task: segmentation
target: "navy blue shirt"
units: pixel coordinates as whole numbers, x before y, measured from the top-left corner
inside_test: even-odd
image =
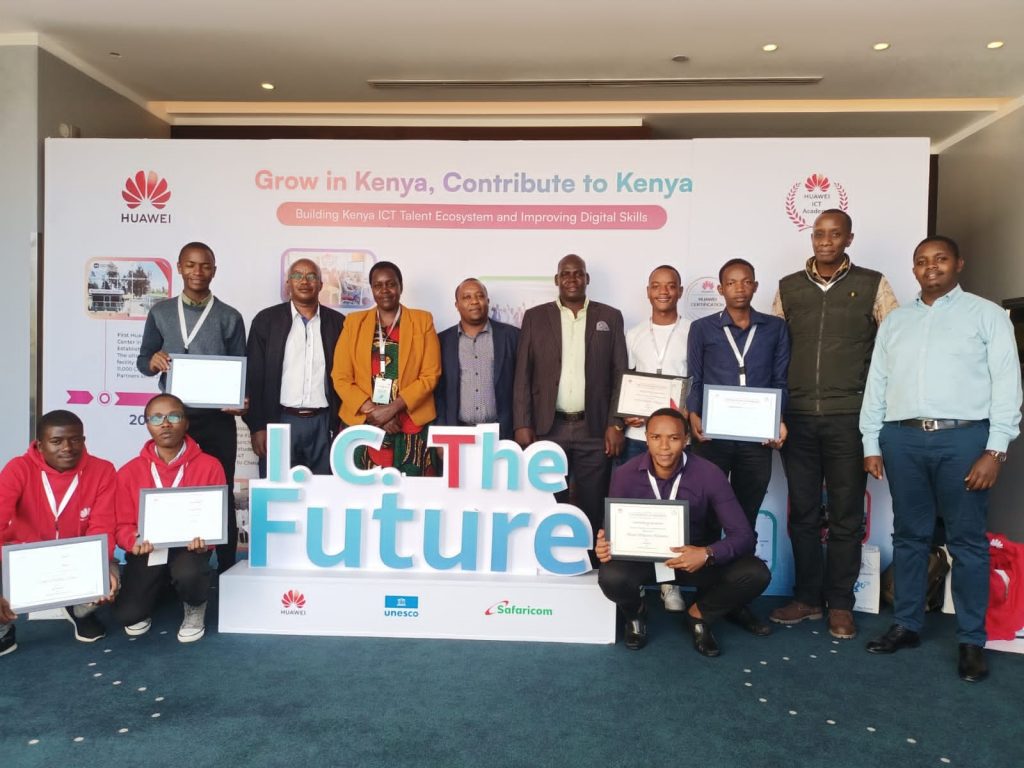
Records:
[[[783,319],[751,310],[749,327],[745,330],[736,326],[726,310],[702,318],[692,323],[688,338],[688,371],[692,378],[690,393],[687,398],[687,408],[698,415],[702,413],[704,384],[740,386],[739,364],[733,350],[725,336],[726,331],[731,334],[741,354],[751,332],[756,326],[757,330],[744,360],[746,372],[746,386],[758,388],[773,388],[782,390],[782,411],[785,412],[788,397],[787,373],[790,357],[790,344],[787,325]]]

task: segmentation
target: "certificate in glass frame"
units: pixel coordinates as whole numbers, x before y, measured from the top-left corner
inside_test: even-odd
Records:
[[[144,489],[140,490],[138,530],[140,541],[149,541],[156,548],[186,547],[194,538],[199,537],[209,544],[227,544],[228,486],[222,485],[178,488]]]
[[[666,500],[605,498],[605,534],[610,544],[613,559],[655,562],[660,562],[674,558],[676,554],[670,548],[687,545],[689,536],[689,503],[685,500]]]
[[[754,442],[763,442],[780,439],[782,390],[774,388],[761,388],[704,384],[703,392],[702,430],[706,437]]]
[[[2,547],[2,592],[16,614],[94,602],[109,593],[109,567],[107,534],[11,545]]]
[[[176,396],[189,406],[199,408],[242,408],[244,404],[247,361],[245,357],[179,354],[173,354],[167,378],[166,391]]]

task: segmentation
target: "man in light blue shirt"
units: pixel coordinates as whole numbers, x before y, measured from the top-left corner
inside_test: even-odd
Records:
[[[949,548],[954,560],[952,589],[958,624],[959,655],[958,670],[961,679],[977,683],[989,674],[983,651],[986,640],[985,619],[989,593],[989,558],[986,531],[988,492],[997,480],[1009,442],[1018,436],[1022,401],[1020,366],[1012,325],[1004,312],[995,304],[962,290],[957,283],[964,264],[955,241],[936,235],[922,241],[914,251],[913,272],[922,289],[914,303],[893,311],[882,324],[875,344],[860,417],[866,471],[878,479],[887,474],[894,510],[894,623],[886,634],[866,645],[870,653],[889,653],[919,645],[924,616],[928,557],[937,513],[944,518]]]

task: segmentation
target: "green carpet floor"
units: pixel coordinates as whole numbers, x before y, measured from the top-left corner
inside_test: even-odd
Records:
[[[866,654],[863,641],[886,630],[891,617],[856,614],[862,635],[853,641],[832,641],[822,621],[777,629],[770,638],[755,638],[726,623],[716,629],[724,654],[716,660],[697,656],[676,617],[664,613],[656,596],[651,598],[651,643],[640,653],[613,646],[381,639],[221,635],[211,630],[199,644],[181,645],[175,639],[181,608],[166,605],[149,635],[130,641],[119,629],[92,646],[74,642],[67,622],[18,622],[19,650],[0,659],[0,765],[4,768],[122,766],[441,766],[689,766],[828,766],[832,768],[944,766],[1011,767],[1024,764],[1021,745],[1024,656],[989,653],[992,678],[975,686],[960,682],[955,673],[956,647],[952,617],[930,616],[922,647],[882,658]],[[762,597],[754,606],[763,615],[782,600]],[[214,608],[207,626],[216,627]]]

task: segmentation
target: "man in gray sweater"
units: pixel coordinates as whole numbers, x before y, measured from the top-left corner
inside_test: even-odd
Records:
[[[165,390],[166,375],[171,365],[170,355],[184,354],[246,356],[245,325],[239,312],[213,296],[209,286],[216,273],[215,255],[209,246],[200,242],[189,242],[179,252],[177,268],[183,282],[182,294],[156,303],[148,313],[137,363],[138,370],[148,376],[160,374],[160,390]],[[237,443],[235,419],[242,412],[231,409],[187,408],[188,432],[204,452],[214,456],[223,466],[228,486],[228,543],[217,547],[218,573],[234,565],[237,545],[237,527],[233,491]]]

